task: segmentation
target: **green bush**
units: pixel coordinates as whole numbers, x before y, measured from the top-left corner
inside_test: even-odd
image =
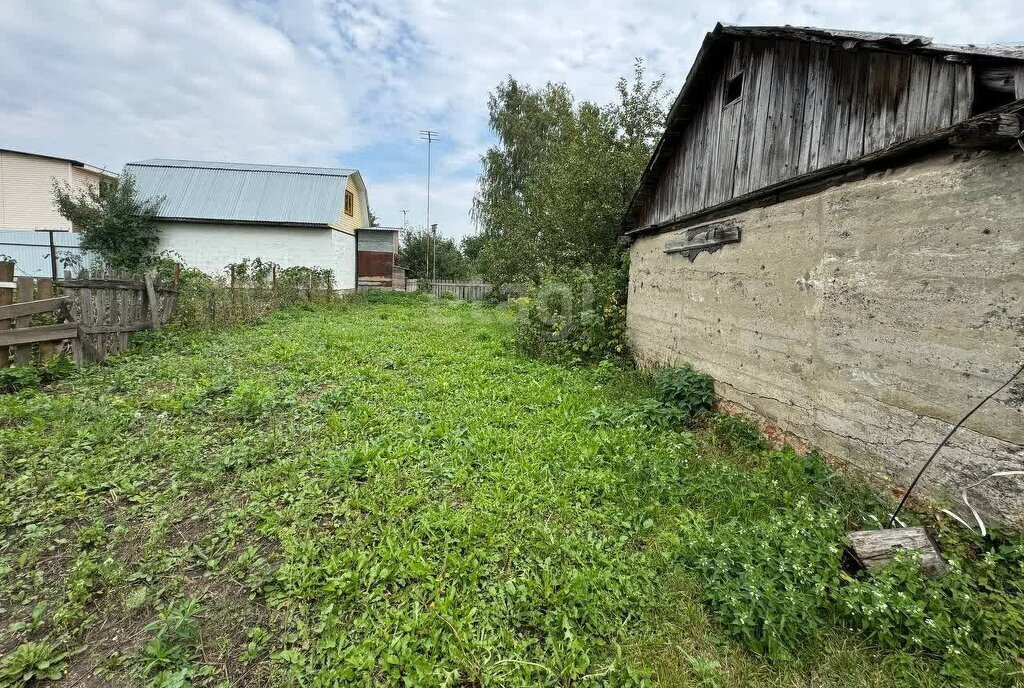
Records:
[[[628,365],[630,357],[626,328],[626,290],[629,269],[623,265],[613,269],[577,269],[545,274],[538,284],[528,287],[526,295],[511,300],[510,304],[517,315],[516,338],[519,346],[526,354],[542,359],[572,365],[594,364],[606,360]]]
[[[659,401],[679,409],[687,420],[692,420],[702,413],[713,409],[716,399],[713,377],[695,370],[689,363],[677,368],[666,368],[658,371],[655,377],[655,393]]]
[[[635,402],[618,404],[594,409],[588,414],[587,419],[592,428],[617,428],[635,426],[668,429],[679,428],[685,425],[687,418],[677,409],[652,399],[641,399]]]

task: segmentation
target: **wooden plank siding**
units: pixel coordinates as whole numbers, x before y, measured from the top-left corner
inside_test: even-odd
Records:
[[[974,73],[970,65],[929,56],[877,51],[847,51],[833,46],[778,39],[733,40],[704,83],[704,101],[688,113],[677,150],[667,162],[641,216],[641,226],[657,224],[686,216],[793,178],[861,158],[969,118],[974,94]],[[742,94],[737,102],[725,102],[728,82],[742,73]]]

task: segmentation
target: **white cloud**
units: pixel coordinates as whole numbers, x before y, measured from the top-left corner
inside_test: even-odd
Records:
[[[154,156],[287,163],[358,165],[364,170],[375,210],[385,222],[399,223],[405,207],[418,225],[425,210],[424,185],[425,151],[416,134],[420,128],[437,129],[444,139],[436,148],[433,216],[447,233],[466,234],[476,161],[488,143],[486,94],[509,73],[526,82],[566,81],[581,98],[611,99],[616,77],[630,71],[634,56],[646,58],[653,74],[664,73],[672,91],[679,87],[703,36],[718,21],[751,24],[800,24],[927,34],[945,42],[993,42],[1024,38],[1024,16],[1012,1],[843,0],[815,5],[788,0],[758,2],[653,0],[641,3],[582,0],[562,3],[536,0],[496,3],[447,0],[366,0],[360,3],[325,0],[180,0],[175,2],[100,0],[0,0],[5,36],[0,48],[0,146],[75,157],[117,169],[128,160]]]

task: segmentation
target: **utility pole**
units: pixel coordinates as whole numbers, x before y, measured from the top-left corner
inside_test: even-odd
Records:
[[[429,233],[431,228],[430,219],[430,193],[431,171],[431,149],[433,141],[438,140],[438,135],[436,131],[428,130],[420,130],[420,139],[427,141],[428,145],[427,168],[427,189],[426,212],[426,222],[425,226]],[[430,267],[430,246],[429,244],[424,248],[427,255],[427,261],[426,272],[429,279]],[[427,233],[428,241],[430,241],[431,234]],[[435,275],[436,273],[436,264],[435,266]]]
[[[433,264],[433,272],[432,281],[436,281],[436,262],[437,264],[436,256],[437,234],[437,223],[431,225],[431,232],[433,248],[432,262]]]

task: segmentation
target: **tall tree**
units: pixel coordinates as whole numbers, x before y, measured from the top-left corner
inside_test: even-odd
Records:
[[[408,276],[415,278],[458,279],[466,277],[468,272],[466,261],[453,239],[435,236],[424,230],[406,231],[402,236],[398,260],[399,265],[406,268]],[[427,273],[428,263],[429,255],[429,274]]]
[[[101,181],[98,186],[90,185],[83,189],[74,189],[66,181],[62,184],[55,181],[53,187],[54,200],[60,214],[82,231],[81,246],[84,250],[98,253],[105,262],[113,267],[130,270],[144,269],[155,259],[159,243],[159,229],[154,220],[164,198],[142,199],[138,197],[135,179],[128,173],[118,179]]]
[[[485,237],[481,234],[463,236],[460,245],[460,250],[464,257],[466,262],[468,272],[472,275],[476,276],[481,273],[480,262],[480,254],[483,248],[485,241]]]
[[[368,223],[370,227],[379,227],[380,225],[379,221],[372,208],[368,207],[369,218],[368,219]]]
[[[665,112],[661,78],[647,83],[643,61],[636,60],[632,82],[622,77],[616,85],[618,100],[603,106],[587,101],[577,104],[565,84],[549,84],[537,91],[510,78],[498,86],[489,98],[490,124],[499,141],[484,154],[472,214],[483,235],[479,263],[487,279],[497,283],[536,279],[545,268],[615,265],[620,253],[615,240],[617,229],[662,126]]]

